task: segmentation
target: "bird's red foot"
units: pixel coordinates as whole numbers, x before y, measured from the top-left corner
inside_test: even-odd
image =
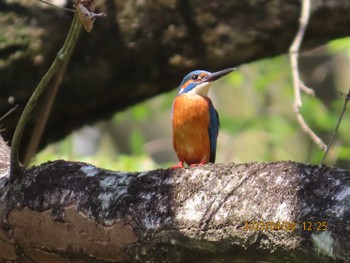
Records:
[[[184,168],[183,162],[180,161],[179,163],[175,165],[170,167],[170,169],[175,169]]]
[[[201,162],[196,164],[191,164],[190,167],[194,167],[203,165],[207,164],[205,162]]]

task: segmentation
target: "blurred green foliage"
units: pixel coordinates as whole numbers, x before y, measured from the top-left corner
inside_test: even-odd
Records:
[[[210,96],[220,115],[221,127],[218,142],[217,162],[238,162],[292,160],[301,162],[320,163],[323,153],[318,147],[302,130],[296,120],[292,109],[293,101],[293,90],[288,56],[280,56],[239,66],[238,70],[214,83]],[[35,164],[54,159],[64,159],[88,162],[107,169],[133,171],[166,167],[175,164],[177,160],[172,148],[171,127],[171,105],[177,91],[175,90],[144,102],[114,116],[109,122],[104,121],[92,127],[98,132],[98,140],[86,139],[85,144],[94,144],[94,153],[78,154],[74,141],[79,132],[75,132],[76,136],[70,136],[62,141],[49,146],[35,157]],[[350,87],[350,38],[344,38],[332,42],[316,50],[316,54],[311,51],[301,54],[299,63],[312,60],[313,56],[325,56],[324,65],[318,65],[313,69],[307,69],[313,74],[305,75],[301,74],[303,81],[316,91],[315,97],[302,93],[302,115],[315,133],[327,143],[335,126],[344,103],[344,97],[341,92],[346,93]],[[326,160],[326,164],[350,168],[350,141],[348,130],[350,123],[349,113],[346,114],[340,127],[338,136]],[[323,92],[320,88],[323,78],[329,75],[333,76],[331,83]],[[329,65],[325,71],[320,71],[320,66]],[[328,96],[327,92],[336,94],[335,98]],[[325,96],[318,97],[324,92]],[[323,74],[316,74],[317,70]],[[180,83],[183,76],[179,76]]]

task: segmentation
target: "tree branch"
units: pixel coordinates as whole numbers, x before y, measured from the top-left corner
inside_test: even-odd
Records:
[[[306,90],[310,93],[310,89],[305,89],[305,85],[301,82],[299,74],[298,59],[298,55],[300,48],[307,26],[309,22],[309,18],[311,10],[310,0],[302,0],[301,17],[300,15],[299,27],[298,31],[291,46],[290,47],[289,51],[291,63],[291,69],[293,78],[294,96],[294,102],[293,109],[296,115],[297,120],[300,126],[305,133],[310,136],[311,139],[322,149],[326,149],[326,145],[324,143],[312,130],[307,124],[304,119],[300,112],[302,105],[301,97],[300,92],[301,89]]]
[[[183,2],[165,1],[161,4],[145,1],[133,8],[126,2],[107,0],[98,9],[107,13],[108,17],[95,23],[96,30],[89,34],[84,33],[65,76],[40,148],[47,143],[64,137],[73,130],[85,124],[110,117],[115,113],[148,98],[179,86],[179,78],[195,68],[207,69],[212,71],[286,53],[293,39],[291,32],[297,32],[301,1],[262,1],[258,3],[254,0],[238,1],[221,1],[215,0],[197,5],[191,5],[190,19],[187,13],[183,13]],[[11,96],[15,98],[17,104],[25,105],[31,95],[32,90],[51,63],[54,55],[66,36],[65,26],[69,23],[71,14],[49,8],[43,10],[36,6],[26,6],[21,8],[16,4],[8,3],[1,8],[15,17],[9,21],[16,21],[16,27],[26,30],[12,30],[18,34],[6,40],[5,47],[1,52],[9,52],[5,57],[6,67],[0,67],[0,82],[5,84],[1,88],[0,112],[6,112],[9,107],[6,99]],[[350,6],[348,1],[326,1],[314,0],[311,9],[312,18],[309,22],[307,34],[303,40],[303,48],[307,49],[322,45],[329,40],[350,35]],[[19,116],[15,114],[6,120],[6,140],[10,140]],[[21,146],[25,148],[30,136],[29,130],[25,130]],[[4,18],[0,27],[5,29],[13,25]],[[33,127],[37,115],[35,111],[27,127]],[[202,43],[199,51],[196,47],[195,41]],[[18,38],[29,42],[17,44]],[[196,31],[195,35],[198,39],[193,39],[192,31]],[[62,120],[65,120],[65,128],[61,127]],[[75,107],[79,100],[79,108]]]
[[[343,107],[338,119],[336,126],[333,132],[330,140],[326,148],[323,156],[321,160],[320,164],[323,164],[324,161],[327,156],[328,153],[332,145],[335,138],[340,124],[346,111],[348,103],[350,100],[350,88],[347,94],[345,94],[345,97]]]
[[[0,216],[3,222],[0,228],[0,260],[11,260],[20,261],[25,258],[38,262],[51,262],[55,260],[109,262],[195,262],[256,262],[256,260],[274,262],[288,261],[293,262],[346,262],[350,259],[348,217],[350,210],[348,199],[350,195],[350,172],[341,169],[290,162],[234,164],[212,164],[193,168],[173,170],[158,170],[132,173],[107,171],[88,164],[60,161],[55,161],[25,170],[25,177],[12,183],[5,177],[0,178],[0,197],[4,204],[0,208]]]

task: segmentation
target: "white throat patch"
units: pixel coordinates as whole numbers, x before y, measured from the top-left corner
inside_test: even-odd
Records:
[[[186,93],[189,94],[195,94],[203,96],[207,96],[208,94],[209,89],[211,85],[211,82],[206,82],[202,83],[198,85],[194,88],[188,92]],[[183,90],[182,90],[178,93],[181,94],[183,93]]]

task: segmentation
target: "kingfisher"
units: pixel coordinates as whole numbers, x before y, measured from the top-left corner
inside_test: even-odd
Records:
[[[219,116],[211,100],[208,96],[208,92],[212,82],[222,77],[235,70],[237,68],[229,68],[213,73],[203,70],[196,70],[191,72],[185,76],[180,85],[180,89],[173,102],[172,111],[173,146],[180,163],[170,168],[183,168],[185,163],[190,166],[201,165],[210,162],[215,163],[217,139],[219,128]]]

